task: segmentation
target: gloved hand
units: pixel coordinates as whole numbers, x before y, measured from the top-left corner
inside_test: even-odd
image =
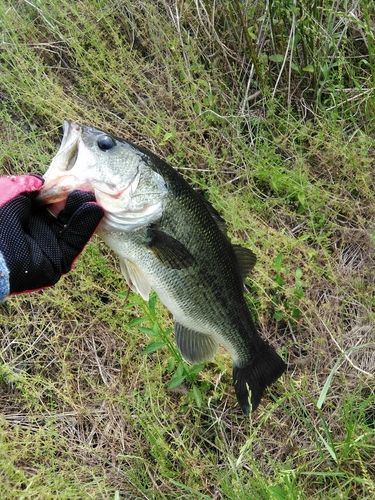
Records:
[[[62,274],[67,273],[97,227],[104,214],[103,210],[95,201],[94,195],[88,192],[74,191],[69,195],[64,209],[55,217],[49,213],[45,207],[40,207],[35,200],[39,190],[44,182],[40,177],[30,175],[13,177],[0,177],[0,250],[4,258],[9,271],[9,283],[10,293],[30,291],[53,285],[58,281]]]

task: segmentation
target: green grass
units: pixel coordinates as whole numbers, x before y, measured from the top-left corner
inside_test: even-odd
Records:
[[[216,1],[70,2],[0,1],[0,165],[3,173],[45,172],[59,145],[62,119],[91,124],[149,148],[179,169],[194,187],[202,189],[227,221],[231,239],[256,252],[257,265],[246,283],[246,296],[261,333],[288,361],[288,372],[268,390],[257,411],[245,420],[236,403],[231,376],[231,359],[224,349],[198,373],[191,373],[169,346],[172,320],[158,300],[149,307],[133,294],[125,301],[127,290],[115,255],[95,236],[71,272],[53,288],[23,296],[9,297],[0,307],[0,498],[257,499],[372,499],[375,495],[374,291],[375,273],[374,240],[375,201],[374,160],[375,63],[374,8],[371,1],[259,2]],[[169,390],[178,377],[185,383]]]

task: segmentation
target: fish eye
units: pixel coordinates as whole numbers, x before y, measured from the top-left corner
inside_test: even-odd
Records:
[[[101,135],[97,140],[97,144],[99,148],[100,149],[104,151],[108,150],[114,147],[116,144],[115,140],[110,136],[108,135]]]

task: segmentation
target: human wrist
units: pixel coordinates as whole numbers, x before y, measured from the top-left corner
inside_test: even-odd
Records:
[[[8,267],[7,267],[5,259],[1,252],[0,253],[0,302],[1,302],[8,296],[10,292],[9,273]]]

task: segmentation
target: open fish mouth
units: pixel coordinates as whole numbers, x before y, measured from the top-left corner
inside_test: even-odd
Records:
[[[83,126],[64,120],[63,125],[63,137],[60,147],[43,177],[45,181],[38,195],[37,202],[42,205],[49,205],[48,209],[55,215],[62,209],[69,194],[75,190],[91,192],[95,195],[96,202],[103,207],[105,214],[102,222],[112,228],[120,229],[129,228],[133,229],[149,220],[153,220],[161,214],[162,204],[159,198],[155,203],[155,197],[160,190],[162,199],[166,194],[166,186],[160,175],[155,172],[147,174],[143,173],[146,167],[141,155],[128,143],[114,138],[94,127]],[[140,188],[140,181],[142,172],[147,181]]]
[[[45,182],[40,191],[38,199],[41,204],[47,204],[59,202],[66,199],[70,192],[75,190],[88,191],[95,193],[98,190],[110,196],[119,196],[127,186],[122,186],[118,187],[110,178],[102,179],[100,173],[101,166],[96,155],[86,143],[83,136],[84,132],[89,127],[84,127],[66,120],[63,123],[63,129],[64,135],[59,149],[43,177]]]
[[[78,147],[82,137],[82,128],[78,125],[65,120],[63,123],[63,138],[59,150],[53,159],[49,168],[44,175],[44,183],[38,196],[38,201],[42,204],[48,204],[60,202],[66,200],[69,193],[76,189],[83,189],[84,187],[82,180],[78,179],[71,171],[75,164],[78,156]]]

